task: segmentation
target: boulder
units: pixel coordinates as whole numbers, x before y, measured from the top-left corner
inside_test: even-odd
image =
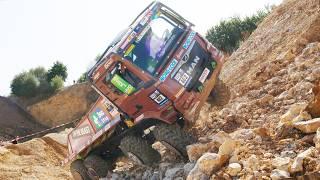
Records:
[[[221,156],[224,156],[228,158],[229,159],[234,151],[236,147],[236,141],[231,139],[226,139],[228,140],[225,140],[219,148],[218,154]]]
[[[283,115],[280,118],[280,120],[283,124],[284,123],[290,122],[300,114],[307,106],[307,104],[305,103],[298,103],[293,105],[292,105],[288,111]]]
[[[193,162],[197,161],[204,153],[209,151],[215,148],[219,147],[216,142],[210,142],[208,143],[198,143],[190,145],[187,146],[187,153],[190,161]]]
[[[184,170],[184,176],[187,176],[194,167],[195,165],[195,163],[188,163],[186,164],[185,164],[183,168]]]
[[[312,154],[314,150],[314,147],[312,147],[307,150],[297,155],[297,156],[294,160],[289,170],[291,172],[289,173],[293,173],[302,172],[303,170],[303,163],[304,159]]]
[[[302,121],[294,123],[293,126],[298,129],[305,133],[313,133],[317,131],[317,130],[320,126],[320,118],[316,118],[311,120],[306,121]]]
[[[309,106],[308,104],[307,111],[314,117],[320,117],[320,81],[317,86],[316,86],[312,89],[314,96],[314,98],[312,102],[310,102]],[[317,74],[319,74],[318,72]],[[319,70],[318,71],[319,73]]]
[[[214,172],[220,169],[221,167],[225,162],[225,161],[221,156],[221,155],[214,153],[205,153],[204,155],[199,158],[196,164],[197,168],[198,167],[201,172],[209,176]]]
[[[292,122],[293,123],[301,121],[304,121],[312,119],[311,115],[307,112],[305,111],[301,111],[300,114],[293,119]]]
[[[182,166],[178,166],[178,167],[171,168],[166,171],[165,173],[165,177],[164,179],[168,180],[173,179],[178,177],[182,177],[184,173],[184,170]]]
[[[291,158],[287,157],[277,157],[272,160],[272,165],[278,169],[279,170],[288,171],[290,166]]]
[[[241,170],[242,169],[240,164],[238,163],[232,163],[228,165],[227,169],[227,173],[231,176],[237,176],[238,174]]]
[[[283,170],[276,169],[272,170],[272,171],[270,176],[272,180],[278,180],[283,179],[290,178],[290,176],[289,172]]]
[[[202,172],[199,168],[199,166],[197,163],[189,173],[186,179],[187,180],[192,180],[196,179],[203,180],[209,180],[209,176],[208,176]]]
[[[320,150],[320,128],[318,128],[316,132],[316,134],[313,140],[315,144],[315,146],[319,152]]]

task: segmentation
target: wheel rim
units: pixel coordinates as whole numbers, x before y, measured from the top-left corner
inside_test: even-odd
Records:
[[[181,159],[182,158],[184,157],[183,154],[170,144],[164,141],[160,141],[163,145],[171,151],[178,155]]]
[[[76,172],[72,172],[72,177],[73,175],[74,180],[83,180],[83,179],[80,173],[75,171]]]
[[[136,163],[140,165],[143,165],[143,162],[138,158],[139,157],[134,154],[130,152],[129,153],[128,151],[127,156]]]

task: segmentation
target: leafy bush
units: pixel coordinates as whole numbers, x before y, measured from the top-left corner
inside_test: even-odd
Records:
[[[258,11],[256,14],[246,18],[242,19],[241,18],[236,16],[226,20],[221,21],[219,24],[209,29],[206,34],[206,38],[219,49],[224,51],[228,53],[231,53],[237,49],[242,41],[246,40],[250,35],[257,27],[260,22],[270,13],[270,8],[266,7],[265,10]]]
[[[40,82],[34,74],[28,72],[24,72],[19,74],[12,80],[11,87],[12,94],[14,94],[18,96],[31,97],[35,96],[37,94],[37,90],[39,87]]]
[[[56,62],[55,62],[51,69],[47,72],[45,68],[39,67],[31,69],[27,72],[24,72],[19,74],[15,76],[11,83],[11,90],[12,94],[17,96],[20,97],[28,97],[28,98],[36,96],[36,95],[43,96],[49,95],[53,93],[57,90],[62,88],[64,84],[64,82],[67,76],[66,65],[65,67],[62,63]],[[52,76],[55,74],[62,74],[63,76],[58,75]]]
[[[62,81],[65,81],[68,75],[67,72],[67,67],[65,65],[58,61],[56,61],[52,67],[48,70],[47,77],[47,81],[50,82],[51,82],[51,81],[54,77],[59,76],[64,80]]]
[[[55,76],[55,77],[51,79],[50,86],[52,91],[55,92],[57,90],[62,88],[64,84],[64,81],[62,77],[60,76]]]
[[[81,74],[81,75],[77,81],[77,83],[82,83],[87,81],[86,78],[86,74],[88,73],[85,73]]]

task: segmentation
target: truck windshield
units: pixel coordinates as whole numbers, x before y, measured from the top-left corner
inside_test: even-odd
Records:
[[[124,53],[124,58],[132,62],[143,70],[146,71],[152,75],[155,75],[158,68],[163,62],[171,49],[177,40],[183,32],[182,26],[170,20],[169,18],[162,14],[158,14],[157,16],[153,17],[149,23],[143,29],[137,36],[133,42],[133,43],[128,46]]]

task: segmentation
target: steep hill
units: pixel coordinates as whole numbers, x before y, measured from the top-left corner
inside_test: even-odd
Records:
[[[97,95],[93,89],[86,82],[81,84],[76,84],[66,88],[49,98],[27,107],[28,112],[40,123],[49,127],[54,126],[73,121],[82,117],[88,110],[91,106],[93,102],[97,99]]]

